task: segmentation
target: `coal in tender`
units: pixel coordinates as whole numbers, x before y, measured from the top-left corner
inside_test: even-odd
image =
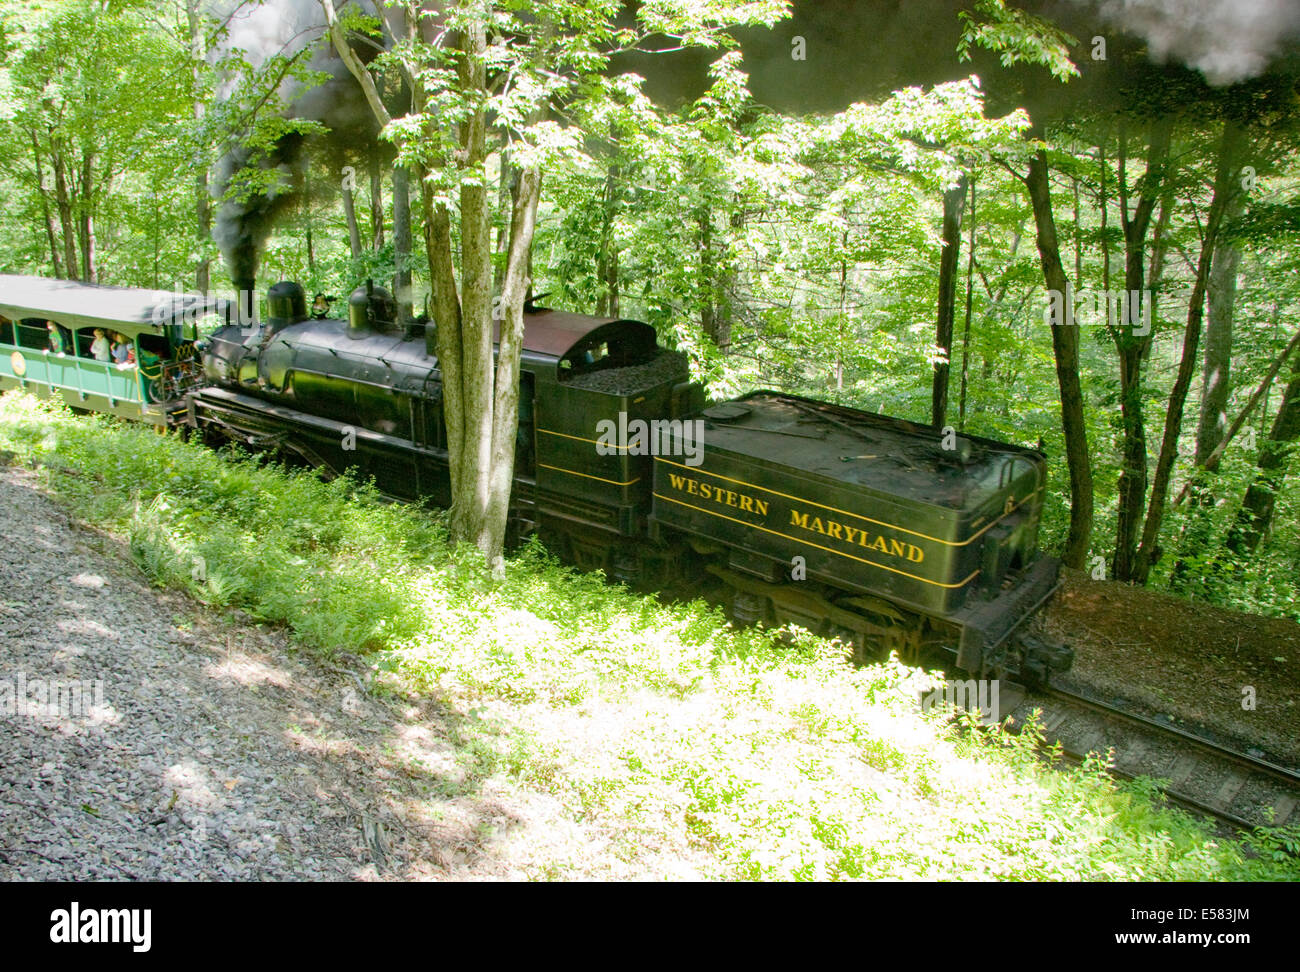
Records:
[[[607,368],[575,375],[567,380],[565,384],[581,389],[615,395],[626,395],[636,393],[665,383],[686,380],[689,375],[687,360],[684,353],[662,350],[656,356],[646,363],[619,368]]]

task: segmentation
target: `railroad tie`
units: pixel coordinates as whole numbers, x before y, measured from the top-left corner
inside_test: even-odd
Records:
[[[1045,732],[1054,733],[1067,719],[1068,713],[1059,710],[1046,714],[1043,719],[1042,725]]]
[[[1116,747],[1116,766],[1140,768],[1149,748],[1142,738],[1133,738],[1121,747]]]
[[[1273,823],[1277,826],[1284,825],[1294,809],[1297,803],[1297,798],[1292,796],[1287,795],[1279,798],[1274,805],[1275,814]]]
[[[1247,776],[1234,772],[1226,778],[1217,791],[1215,797],[1215,802],[1224,809],[1231,808],[1236,797],[1247,781]]]
[[[1081,735],[1081,741],[1077,747],[1077,751],[1082,754],[1099,753],[1104,754],[1106,750],[1104,732],[1095,728],[1091,728]]]
[[[1175,760],[1169,776],[1170,785],[1175,787],[1183,783],[1187,779],[1198,764],[1198,759],[1193,755],[1182,753]]]

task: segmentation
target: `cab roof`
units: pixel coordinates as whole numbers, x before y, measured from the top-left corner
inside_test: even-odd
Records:
[[[640,321],[593,316],[544,308],[530,307],[524,314],[524,350],[540,355],[563,359],[606,344],[624,354],[635,357],[643,356],[653,350],[656,344],[656,332],[652,326]],[[496,335],[499,341],[499,326]]]

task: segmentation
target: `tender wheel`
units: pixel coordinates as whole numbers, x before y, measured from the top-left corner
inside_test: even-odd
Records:
[[[825,637],[839,640],[848,649],[852,662],[859,667],[878,663],[888,657],[887,652],[882,653],[878,647],[870,645],[863,634],[847,627],[836,625],[828,625]]]
[[[736,591],[732,599],[732,616],[739,623],[748,625],[767,621],[770,613],[770,599],[742,591]]]

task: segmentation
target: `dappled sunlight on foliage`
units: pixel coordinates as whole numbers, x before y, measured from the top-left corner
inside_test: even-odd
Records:
[[[571,817],[605,835],[604,853],[643,875],[779,879],[1268,879],[1300,876],[1282,838],[1255,837],[1251,856],[1183,813],[1157,807],[1151,786],[1117,784],[1101,764],[1057,772],[1044,767],[1034,748],[1040,733],[961,732],[940,714],[922,717],[915,701],[934,677],[895,662],[853,670],[841,645],[801,632],[735,628],[706,603],[664,604],[559,565],[538,543],[525,544],[496,579],[475,554],[448,548],[440,515],[379,501],[365,485],[282,468],[256,457],[222,454],[103,418],[82,419],[20,395],[0,398],[0,446],[39,470],[78,517],[127,537],[135,562],[156,582],[289,628],[300,643],[324,654],[347,652],[367,656],[388,691],[423,693],[458,711],[477,714],[458,744],[467,781],[495,778],[552,795]],[[555,854],[530,866],[539,878],[600,873],[597,862]]]

